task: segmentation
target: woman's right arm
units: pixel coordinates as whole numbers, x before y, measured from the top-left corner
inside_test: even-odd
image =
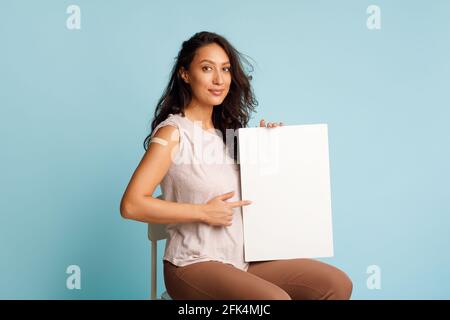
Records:
[[[179,133],[178,129],[172,126],[164,126],[155,133],[154,137],[167,141],[167,144],[154,143],[150,143],[148,148],[141,161],[133,174],[120,203],[120,210],[122,217],[142,222],[166,224],[173,223],[201,222],[216,226],[230,226],[233,219],[233,214],[237,211],[232,209],[234,208],[249,205],[252,201],[245,200],[230,202],[225,201],[232,197],[235,191],[233,191],[214,197],[204,204],[198,204],[180,203],[157,199],[152,197],[154,190],[160,183],[168,171],[172,163],[172,155],[178,151],[179,145]]]
[[[179,132],[177,128],[169,125],[160,128],[154,136],[160,139],[167,141],[166,145],[158,143],[150,143],[146,152],[132,176],[130,181],[125,191],[120,204],[120,211],[123,218],[144,222],[168,224],[168,223],[199,222],[203,221],[200,206],[196,204],[179,203],[162,200],[152,197],[154,191],[160,183],[168,171],[172,163],[172,154],[178,150],[179,146]]]

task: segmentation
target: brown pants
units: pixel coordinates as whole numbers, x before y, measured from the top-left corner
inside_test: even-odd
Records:
[[[353,287],[352,282],[346,273],[335,267],[317,260],[309,259],[291,259],[282,260],[251,262],[247,272],[240,270],[229,264],[215,261],[199,262],[182,267],[178,267],[164,259],[164,277],[167,293],[175,300],[293,300],[328,299],[345,300],[350,299]]]

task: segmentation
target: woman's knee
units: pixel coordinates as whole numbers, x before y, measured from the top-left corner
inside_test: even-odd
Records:
[[[344,272],[340,270],[337,270],[336,274],[335,274],[331,283],[330,293],[328,299],[341,300],[349,300],[351,296],[353,289],[353,285],[352,281],[348,275]]]

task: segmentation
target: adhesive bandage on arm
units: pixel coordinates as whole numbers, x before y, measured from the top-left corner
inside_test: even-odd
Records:
[[[165,146],[169,143],[167,141],[161,138],[157,137],[153,137],[150,141],[150,143],[154,142],[160,144],[164,146]]]

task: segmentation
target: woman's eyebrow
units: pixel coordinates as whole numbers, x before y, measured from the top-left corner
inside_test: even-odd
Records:
[[[208,62],[214,64],[216,63],[212,61],[207,59],[202,59],[204,60],[200,61],[200,63],[204,62]],[[222,63],[222,65],[229,64],[231,63],[229,61],[225,61],[227,62]]]

